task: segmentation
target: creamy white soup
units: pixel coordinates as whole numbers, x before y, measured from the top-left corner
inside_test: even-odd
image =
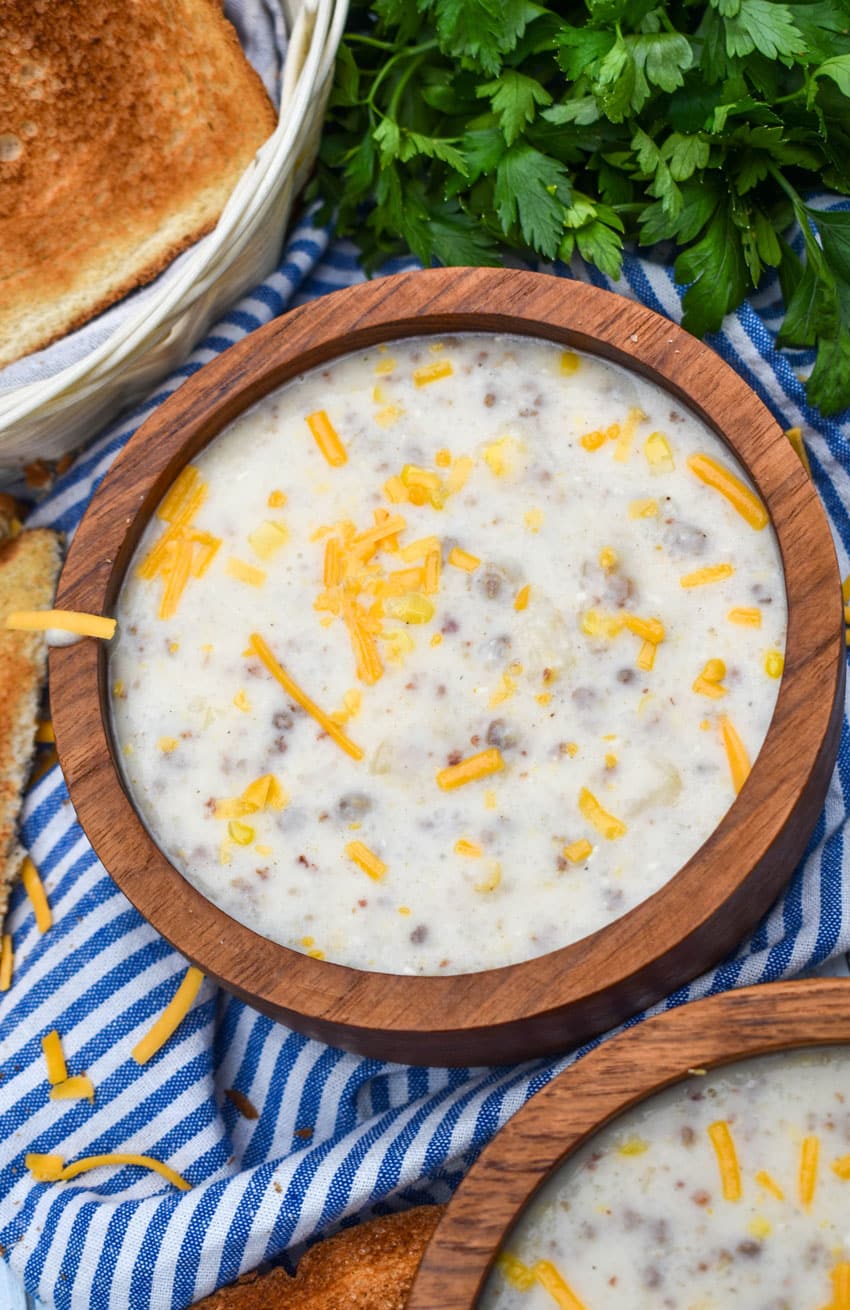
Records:
[[[463,335],[442,340],[416,338],[352,354],[296,378],[231,424],[180,476],[147,528],[120,594],[110,670],[114,732],[127,786],[149,830],[173,864],[214,904],[263,935],[316,957],[377,971],[433,974],[478,971],[550,952],[608,924],[660,889],[699,848],[731,806],[768,731],[783,668],[786,604],[778,546],[764,506],[726,445],[664,391],[620,367],[543,341],[497,335]]]
[[[850,1310],[850,1053],[842,1048],[761,1057],[691,1078],[623,1116],[595,1136],[552,1176],[512,1233],[478,1302],[480,1310],[741,1310]]]

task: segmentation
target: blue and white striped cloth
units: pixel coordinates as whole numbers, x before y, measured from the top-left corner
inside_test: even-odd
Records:
[[[59,769],[55,767],[30,790],[24,809],[23,838],[45,880],[55,925],[42,937],[20,887],[14,895],[9,924],[15,947],[15,984],[0,1000],[0,1245],[16,1279],[48,1306],[76,1310],[178,1310],[264,1260],[274,1259],[345,1220],[422,1201],[445,1201],[478,1151],[525,1100],[582,1052],[511,1068],[453,1069],[403,1067],[359,1058],[301,1038],[207,983],[176,1035],[146,1068],[135,1065],[130,1049],[172,996],[186,963],[145,923],[110,881],[76,822]],[[807,855],[784,895],[732,959],[666,1001],[668,1007],[726,988],[785,977],[836,959],[850,947],[850,880],[845,879],[844,831],[850,803],[850,737],[845,716],[839,764]],[[292,234],[278,271],[227,315],[190,359],[148,401],[92,444],[30,520],[73,532],[95,487],[133,430],[187,377],[241,336],[294,305],[362,279],[355,248],[304,221]],[[775,282],[728,319],[711,343],[745,378],[784,425],[804,427],[815,480],[832,523],[843,575],[850,571],[850,420],[828,421],[808,409],[796,371],[811,361],[775,351],[779,291]],[[104,1170],[61,1184],[35,1184],[23,1165],[26,1151],[57,1152],[67,1158],[116,1150],[144,1152],[165,1160],[194,1184],[186,1194],[133,1167]],[[49,1102],[40,1038],[54,1027],[61,1033],[71,1074],[87,1071],[97,1090],[95,1104]],[[681,296],[669,268],[630,256],[617,289],[676,319]],[[260,1111],[255,1121],[242,1117],[224,1093],[238,1087]],[[600,275],[578,265],[550,271],[607,285]]]

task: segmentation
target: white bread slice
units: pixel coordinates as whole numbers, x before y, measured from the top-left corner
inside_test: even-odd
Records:
[[[40,692],[46,670],[46,641],[43,633],[7,631],[4,626],[7,614],[18,610],[50,608],[61,563],[59,536],[46,528],[23,532],[0,546],[0,924],[5,914],[10,886],[18,872],[23,854],[17,840],[17,819],[23,790],[32,760]]]
[[[0,366],[42,347],[88,320],[134,288],[154,278],[177,254],[213,228],[238,178],[276,125],[275,110],[215,0],[6,0],[0,6]]]

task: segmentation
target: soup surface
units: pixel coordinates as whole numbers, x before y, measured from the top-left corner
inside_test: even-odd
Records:
[[[478,1303],[480,1310],[608,1310],[822,1310],[841,1310],[850,1305],[850,1052],[841,1048],[760,1057],[689,1079],[622,1116],[591,1139],[549,1181],[514,1230]]]
[[[787,609],[777,544],[765,510],[729,450],[661,389],[618,367],[532,338],[463,335],[445,340],[411,339],[349,355],[294,380],[233,422],[181,475],[147,528],[119,598],[110,673],[114,730],[127,785],[149,830],[173,864],[215,904],[259,933],[314,956],[371,970],[431,974],[475,971],[538,956],[600,929],[658,890],[703,843],[729,808],[767,734],[782,671]]]

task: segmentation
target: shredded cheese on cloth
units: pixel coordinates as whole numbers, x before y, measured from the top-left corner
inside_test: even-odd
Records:
[[[68,1181],[85,1172],[98,1168],[131,1165],[153,1170],[182,1191],[190,1190],[192,1185],[168,1165],[147,1155],[118,1152],[85,1157],[66,1165],[62,1156],[57,1154],[28,1153],[25,1158],[26,1167],[38,1182]]]
[[[12,936],[8,933],[2,935],[2,942],[0,942],[0,992],[5,992],[10,989],[12,982],[14,955]]]
[[[52,913],[40,875],[31,858],[26,855],[21,868],[21,879],[34,910],[38,932],[45,933],[51,928],[53,920]]]
[[[138,1064],[143,1065],[156,1055],[174,1033],[191,1008],[204,979],[204,974],[194,966],[190,965],[175,995],[147,1033],[133,1048],[132,1055]]]

